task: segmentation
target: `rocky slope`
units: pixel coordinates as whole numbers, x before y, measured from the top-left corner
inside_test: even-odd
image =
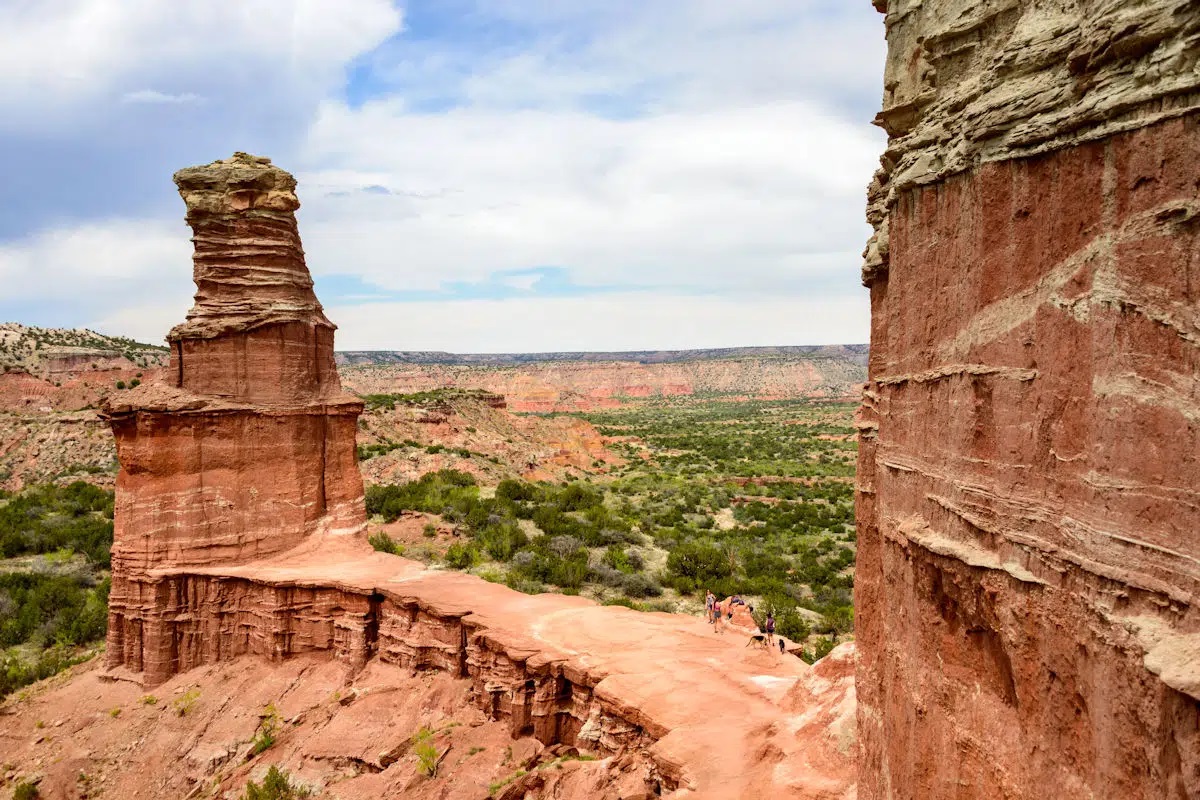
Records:
[[[367,483],[402,483],[440,469],[451,468],[470,473],[486,486],[508,478],[556,481],[603,473],[624,462],[606,446],[606,441],[589,422],[569,417],[545,418],[518,416],[508,412],[502,397],[475,392],[450,392],[435,392],[436,398],[384,404],[370,409],[362,416],[358,436],[361,468]]]
[[[860,422],[857,592],[862,798],[1178,798],[1199,796],[1200,621],[1194,601],[1200,582],[1200,470],[1197,420],[1200,415],[1200,225],[1200,8],[1189,0],[1074,3],[876,0],[886,15],[889,51],[881,124],[891,137],[870,197],[869,218],[876,228],[862,273],[873,298],[870,377]]]
[[[0,323],[0,373],[23,372],[58,383],[65,374],[74,377],[85,371],[109,372],[116,371],[134,371],[162,365],[166,360],[167,351],[165,347],[140,343],[127,338],[104,335],[87,329],[57,329],[32,327],[13,322]]]
[[[349,387],[361,393],[419,392],[439,387],[481,388],[504,396],[512,410],[530,412],[588,410],[620,406],[626,399],[698,395],[769,399],[814,397],[841,398],[856,396],[865,377],[866,349],[861,346],[830,346],[621,353],[572,353],[465,355],[426,353],[352,352],[339,354],[344,379]]]

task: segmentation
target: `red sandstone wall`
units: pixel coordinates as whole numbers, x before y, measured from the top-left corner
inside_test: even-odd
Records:
[[[319,529],[353,528],[362,520],[362,484],[353,450],[340,446],[344,441],[354,442],[356,413],[347,409],[335,416],[319,410],[249,414],[241,411],[170,414],[138,414],[113,419],[120,463],[115,514],[119,522],[119,546],[114,549],[114,569],[142,573],[157,566],[190,567],[253,560],[294,547]]]
[[[545,744],[578,745],[603,755],[646,748],[668,732],[631,709],[596,696],[593,690],[600,677],[573,670],[559,662],[495,638],[482,621],[470,615],[434,610],[412,599],[327,586],[316,587],[202,575],[174,574],[152,583],[134,581],[122,595],[132,608],[153,607],[157,613],[150,619],[110,626],[107,647],[127,668],[141,672],[145,686],[156,686],[179,672],[249,654],[276,660],[307,653],[327,652],[358,667],[376,656],[386,663],[418,670],[440,670],[472,681],[472,701],[494,719],[507,721],[514,737],[531,735]],[[664,761],[661,779],[671,789],[681,780]]]
[[[1200,178],[1200,113],[1179,87],[1199,78],[1177,73],[1200,55],[1200,14],[1182,4],[1099,3],[1058,18],[1056,40],[1043,3],[1019,2],[982,11],[942,2],[890,2],[888,96],[880,119],[893,138],[873,191],[872,216],[877,228],[864,272],[873,308],[870,378],[860,422],[858,593],[860,798],[1182,798],[1200,795],[1200,617],[1192,603],[1200,584]],[[1119,40],[1139,46],[1098,56],[1096,35],[1129,24]],[[933,146],[921,136],[935,126],[964,128]],[[1036,47],[1063,50],[1063,59],[1037,62]],[[1108,104],[1112,111],[1088,121],[1085,110]],[[1026,60],[1025,69],[1005,72],[1005,60]],[[992,108],[989,127],[970,111]]]

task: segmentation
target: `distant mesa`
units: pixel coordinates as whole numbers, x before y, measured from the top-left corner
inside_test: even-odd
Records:
[[[767,346],[676,350],[600,351],[575,351],[524,353],[457,354],[437,351],[337,351],[336,356],[339,364],[360,365],[401,363],[408,364],[471,365],[503,366],[547,362],[631,362],[650,364],[754,358],[805,359],[841,359],[866,366],[869,345],[861,344],[845,345]]]
[[[433,352],[371,351],[338,352],[337,356],[346,385],[361,394],[426,391],[441,387],[482,388],[505,396],[510,408],[519,412],[571,412],[617,407],[629,401],[681,397],[701,397],[733,401],[799,399],[856,400],[865,381],[868,354],[866,345],[835,345],[829,346],[757,347],[670,351],[590,352],[556,352],[525,354],[454,354]]]

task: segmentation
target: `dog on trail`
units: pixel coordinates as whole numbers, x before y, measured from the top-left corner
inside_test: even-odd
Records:
[[[760,630],[758,632],[751,634],[746,646],[756,645],[765,650],[772,649],[772,645],[766,632]]]

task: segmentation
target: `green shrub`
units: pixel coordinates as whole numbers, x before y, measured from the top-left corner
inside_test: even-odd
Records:
[[[529,537],[515,523],[502,523],[497,525],[491,525],[477,534],[476,541],[481,545],[488,556],[498,561],[509,561],[515,553],[529,544]]]
[[[268,770],[261,784],[257,784],[253,781],[248,781],[242,800],[303,800],[312,796],[312,791],[302,785],[293,783],[287,772],[273,765]]]
[[[423,775],[430,778],[436,777],[440,755],[433,741],[433,732],[427,727],[422,727],[412,738],[412,746],[418,762],[418,771]]]
[[[368,541],[375,550],[381,552],[396,555],[402,555],[404,551],[404,547],[391,538],[388,534],[383,531],[378,531],[368,537]]]
[[[810,664],[812,664],[829,654],[836,645],[836,641],[834,637],[827,638],[823,637],[817,640],[817,641],[812,649],[802,649],[800,655],[801,659]]]
[[[94,587],[87,587],[87,577],[38,573],[0,573],[0,607],[7,609],[0,617],[0,647],[8,647],[32,641],[40,645],[77,646],[103,638],[106,630],[108,596],[112,581],[107,577]]]
[[[660,597],[663,591],[661,586],[649,576],[642,574],[630,574],[625,577],[622,587],[626,594],[635,598]]]
[[[185,716],[193,710],[201,694],[199,688],[192,688],[176,699],[172,702],[172,706],[178,716]]]
[[[109,566],[113,532],[113,493],[77,480],[65,487],[46,485],[29,487],[0,507],[0,558],[9,558],[20,555],[45,553],[67,548],[86,555],[94,565]]]
[[[454,569],[465,570],[469,569],[477,562],[477,554],[474,548],[470,545],[462,543],[455,543],[448,548],[445,555],[445,560],[447,565]]]
[[[251,755],[259,755],[274,745],[281,725],[281,721],[277,710],[274,704],[270,703],[265,707],[251,747]]]
[[[694,542],[686,542],[676,547],[667,557],[667,570],[673,575],[690,579],[697,585],[731,576],[732,571],[728,557],[719,549],[711,545]]]
[[[23,780],[15,785],[12,796],[14,800],[35,800],[41,796],[37,784]]]

